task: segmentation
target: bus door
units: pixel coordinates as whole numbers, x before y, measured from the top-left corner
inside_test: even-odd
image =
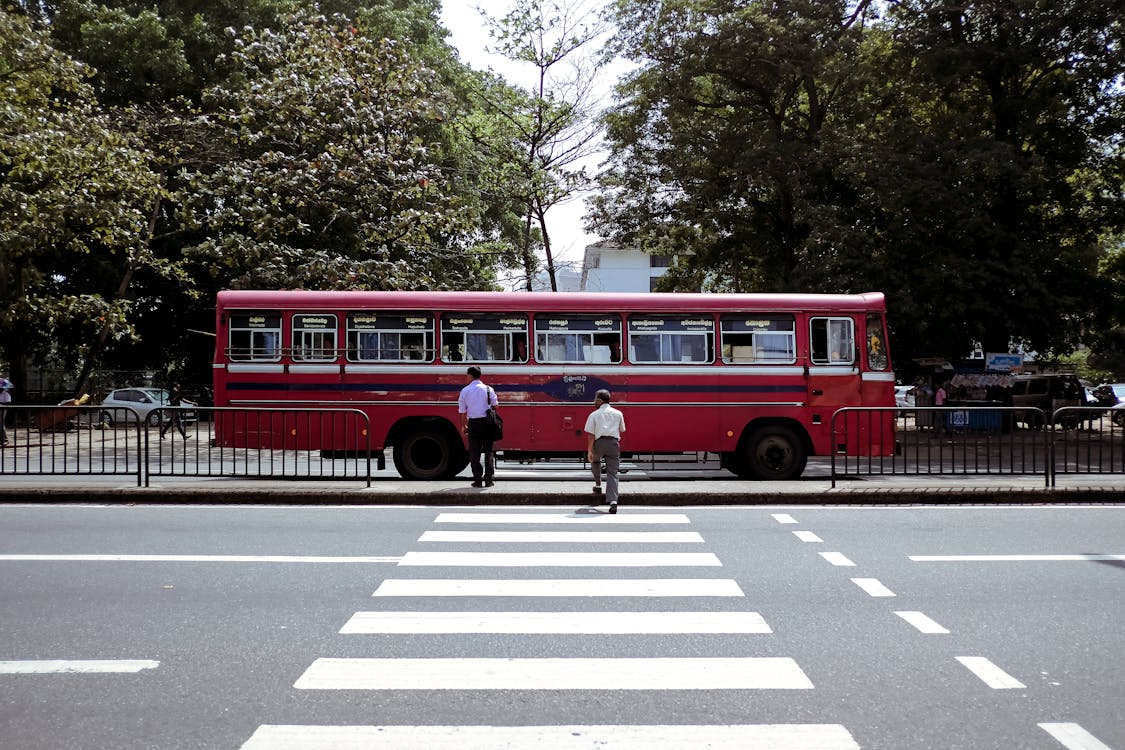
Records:
[[[855,321],[849,317],[826,316],[809,318],[810,338],[807,385],[808,389],[807,403],[810,408],[810,420],[813,426],[823,425],[823,430],[813,430],[820,434],[829,434],[834,412],[841,407],[862,405],[861,390],[857,354]],[[830,449],[854,451],[857,445],[853,429],[846,429],[843,421],[837,424],[837,430],[845,433],[836,435],[836,444]]]

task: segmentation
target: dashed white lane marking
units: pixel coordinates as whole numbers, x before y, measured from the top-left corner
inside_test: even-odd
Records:
[[[508,580],[474,579],[385,579],[372,596],[379,597],[650,597],[741,597],[745,595],[738,583],[731,579],[516,579]]]
[[[713,553],[633,553],[531,552],[496,553],[488,552],[409,552],[397,563],[401,566],[468,566],[491,567],[636,567],[670,566],[685,567],[722,567],[719,560]]]
[[[639,532],[617,531],[434,531],[424,531],[418,542],[536,543],[680,543],[703,543],[703,537],[697,532]]]
[[[748,657],[742,658],[412,658],[394,659],[366,658],[317,658],[295,684],[295,689],[328,690],[704,690],[727,689],[813,689],[813,684],[793,659],[785,657]]]
[[[576,524],[594,525],[691,524],[690,519],[685,514],[651,514],[635,513],[612,515],[601,513],[594,513],[577,515],[569,514],[466,513],[440,513],[434,523],[499,524]]]
[[[23,661],[0,661],[0,674],[66,674],[135,673],[149,669],[156,669],[159,665],[159,661],[149,660],[27,660]]]
[[[1041,561],[1125,561],[1125,554],[1037,554],[1011,555],[985,555],[912,555],[907,557],[912,561],[921,562],[1019,562],[1028,561],[1032,562]]]
[[[803,542],[814,543],[819,543],[823,541],[818,535],[811,531],[804,530],[802,531],[794,531],[793,533],[797,538]]]
[[[349,557],[339,556],[231,555],[142,555],[120,554],[64,554],[56,555],[16,554],[0,555],[0,561],[125,562],[205,562],[228,563],[324,563],[347,564],[397,563],[402,559],[397,556],[357,556]]]
[[[820,552],[819,554],[828,562],[835,566],[851,567],[855,567],[855,563],[851,561],[844,555],[838,552]]]
[[[784,524],[794,524],[798,523],[796,519],[790,514],[780,513],[782,514],[771,514],[774,519],[779,523]]]
[[[241,750],[370,750],[377,747],[383,750],[496,750],[532,748],[539,750],[589,750],[594,747],[609,750],[681,750],[688,747],[751,748],[758,750],[859,750],[859,745],[844,726],[833,724],[769,724],[763,725],[700,725],[500,726],[304,726],[262,725],[243,746]]]
[[[852,581],[872,597],[893,597],[896,595],[892,591],[875,578],[851,578]]]
[[[1026,687],[1025,685],[1002,670],[985,657],[955,657],[960,662],[988,686],[995,689],[1021,689]]]
[[[1112,750],[1109,746],[1103,743],[1076,723],[1057,722],[1047,722],[1038,725],[1069,750]]]
[[[529,612],[394,612],[372,611],[355,613],[339,632],[343,634],[674,634],[768,634],[773,632],[758,612]]]
[[[948,634],[950,631],[940,625],[922,612],[914,611],[897,611],[896,614],[921,632],[927,634]]]

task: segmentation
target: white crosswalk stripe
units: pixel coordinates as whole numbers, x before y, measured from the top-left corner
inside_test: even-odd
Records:
[[[417,750],[528,750],[681,750],[688,748],[752,748],[756,750],[859,750],[859,746],[843,726],[836,724],[765,724],[761,725],[653,725],[551,726],[300,726],[264,725],[242,746],[242,750]]]
[[[626,514],[610,515],[602,513],[579,514],[499,513],[442,513],[435,519],[435,523],[496,524],[562,524],[603,525],[690,524],[690,519],[684,514]]]
[[[553,532],[549,531],[427,531],[419,538],[418,542],[451,542],[518,543],[624,543],[629,544],[652,543],[659,544],[680,543],[703,544],[703,538],[696,532],[650,532],[598,531]]]
[[[520,567],[661,567],[665,566],[688,567],[722,567],[719,560],[713,553],[664,553],[646,552],[630,553],[608,552],[594,553],[572,552],[416,552],[410,551],[398,561],[398,566]]]
[[[739,658],[318,658],[294,684],[295,688],[305,690],[621,690],[813,689],[813,684],[793,659],[782,657],[743,657]]]
[[[480,633],[531,634],[650,634],[726,633],[756,634],[772,632],[759,613],[751,612],[446,612],[373,612],[356,612],[341,630],[341,634]]]
[[[385,579],[372,596],[379,597],[649,597],[744,597],[744,592],[736,581],[728,579],[538,579]]]

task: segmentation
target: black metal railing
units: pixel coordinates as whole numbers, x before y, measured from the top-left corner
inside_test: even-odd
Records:
[[[0,475],[135,475],[138,486],[148,486],[152,477],[184,476],[300,479],[304,478],[361,480],[371,485],[372,438],[368,416],[360,410],[342,409],[145,408],[111,407],[65,404],[53,406],[6,406],[6,443],[0,450]],[[380,469],[383,465],[382,452],[374,456]]]
[[[1125,410],[1118,412],[1101,407],[1064,407],[1050,412],[1028,407],[967,407],[954,405],[941,407],[889,408],[845,408],[834,413],[831,424],[833,452],[831,462],[832,487],[839,477],[858,475],[1019,475],[1042,476],[1045,486],[1054,486],[1059,474],[1125,474]]]

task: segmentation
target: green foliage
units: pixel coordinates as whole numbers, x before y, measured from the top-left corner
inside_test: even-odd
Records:
[[[214,109],[215,137],[228,150],[228,157],[216,170],[192,172],[182,215],[187,226],[206,233],[206,239],[187,252],[197,263],[214,268],[238,286],[277,288],[433,288],[485,286],[489,281],[488,265],[467,252],[478,220],[439,165],[441,147],[432,139],[449,106],[431,71],[413,59],[408,49],[393,40],[374,38],[344,19],[301,14],[287,19],[282,32],[243,30],[235,40],[230,80],[209,90],[204,100]]]

